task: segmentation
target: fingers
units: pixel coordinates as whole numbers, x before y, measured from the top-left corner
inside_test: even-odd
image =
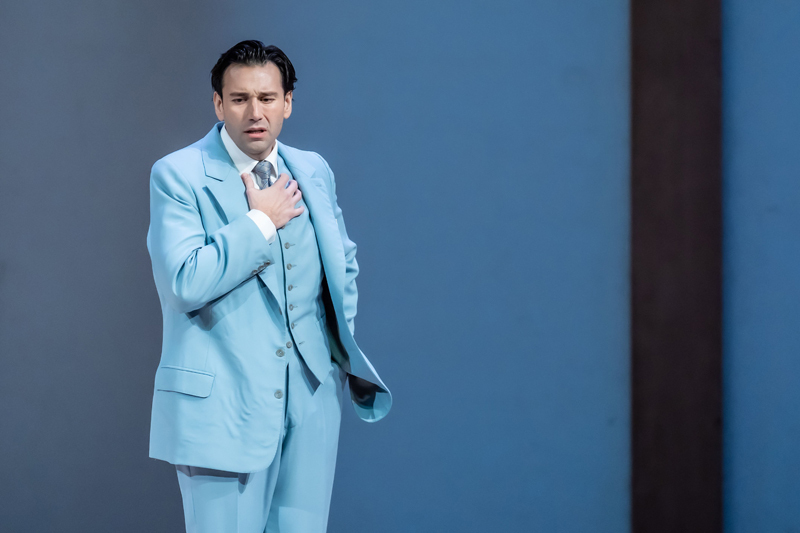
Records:
[[[287,181],[289,181],[289,175],[285,173],[281,173],[278,178],[273,185],[274,186],[279,184],[282,188],[286,186]]]
[[[253,181],[250,177],[249,173],[243,173],[239,176],[241,177],[243,182],[244,182],[245,190],[248,191],[252,189],[254,189],[254,185]]]

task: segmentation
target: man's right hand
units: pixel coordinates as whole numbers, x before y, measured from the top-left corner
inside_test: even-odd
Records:
[[[295,207],[302,195],[295,180],[289,180],[288,174],[282,173],[273,185],[262,190],[257,189],[249,173],[242,173],[241,177],[245,185],[246,195],[250,209],[256,209],[266,214],[271,220],[277,229],[284,227],[290,220],[303,212],[303,206]],[[285,185],[289,182],[288,187]]]

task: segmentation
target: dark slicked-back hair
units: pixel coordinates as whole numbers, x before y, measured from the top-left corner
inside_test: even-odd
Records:
[[[277,66],[281,74],[284,94],[294,90],[294,85],[297,80],[295,76],[295,71],[291,62],[282,50],[273,45],[265,46],[262,42],[254,40],[246,40],[237,44],[222,54],[211,71],[211,83],[214,91],[222,97],[222,85],[223,76],[228,67],[233,64],[241,64],[251,66],[260,66],[271,62]]]

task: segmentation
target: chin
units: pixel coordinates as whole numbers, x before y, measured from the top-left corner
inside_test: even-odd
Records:
[[[268,145],[264,143],[259,142],[258,144],[254,144],[248,145],[248,153],[247,155],[256,160],[260,160],[264,158],[268,155],[267,149]]]
[[[275,140],[271,141],[267,141],[259,142],[257,146],[253,147],[256,148],[258,152],[263,154],[264,158],[268,155],[267,151],[270,147],[274,141]]]
[[[243,145],[247,147],[249,152],[254,153],[259,153],[266,149],[268,143],[261,141],[256,141],[244,140]]]

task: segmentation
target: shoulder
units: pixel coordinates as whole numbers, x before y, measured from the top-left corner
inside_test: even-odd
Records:
[[[151,170],[151,181],[173,181],[177,180],[187,182],[197,181],[204,174],[202,139],[190,145],[170,153],[161,158],[154,163]]]
[[[315,171],[320,172],[327,176],[326,178],[332,185],[333,179],[333,172],[325,159],[317,152],[290,147],[285,144],[281,143],[280,147],[282,152],[293,161],[302,161],[306,164],[312,167]]]
[[[323,157],[316,152],[308,150],[304,150],[289,146],[283,143],[280,143],[280,151],[293,160],[300,160],[317,167],[329,168],[327,163]]]
[[[163,169],[174,168],[179,169],[193,166],[194,165],[202,165],[202,139],[190,145],[165,155],[154,163],[153,169]]]

